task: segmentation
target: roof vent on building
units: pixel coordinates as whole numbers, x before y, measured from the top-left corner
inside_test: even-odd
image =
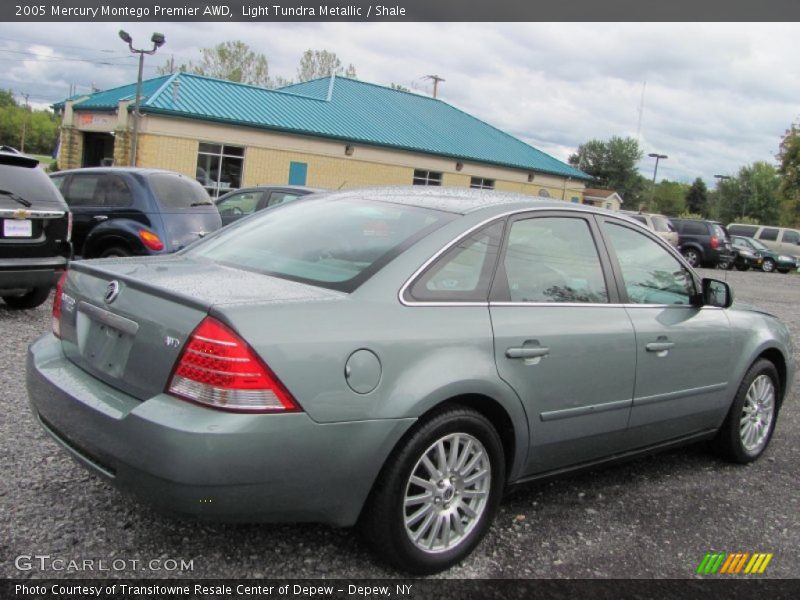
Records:
[[[333,90],[335,81],[335,73],[332,72],[331,74],[326,101],[331,101],[332,99]]]
[[[180,86],[180,79],[175,78],[173,82],[172,89],[172,99],[173,103],[177,103],[179,98]]]

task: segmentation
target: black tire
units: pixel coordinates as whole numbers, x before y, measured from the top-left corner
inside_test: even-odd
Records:
[[[701,264],[701,256],[699,252],[694,248],[689,247],[682,250],[682,254],[691,267],[699,267]]]
[[[791,270],[792,269],[778,268],[777,271],[782,274],[788,274]]]
[[[120,246],[112,246],[102,251],[98,256],[99,258],[118,257],[126,257],[131,256],[131,252],[127,248]]]
[[[359,530],[366,543],[385,561],[398,569],[419,575],[435,573],[448,568],[468,556],[486,534],[494,518],[505,484],[505,464],[502,443],[492,424],[482,415],[468,408],[453,405],[417,423],[390,455],[375,484],[359,521]],[[476,439],[488,459],[489,473],[478,480],[489,488],[482,491],[464,489],[468,485],[459,477],[464,473],[457,469],[434,475],[422,462],[428,454],[436,460],[435,450],[439,444],[450,440],[446,456],[459,458],[460,448],[469,456],[461,467],[467,467],[476,460],[476,454],[470,454],[470,446]],[[412,475],[425,472],[430,479],[430,488],[422,487],[411,481]],[[457,538],[448,549],[449,538],[440,540],[442,547],[433,548],[440,534],[444,539],[444,527]],[[406,499],[427,496],[433,499],[406,506]],[[412,541],[410,528],[418,525],[421,542]],[[477,517],[471,517],[462,507],[470,501]],[[424,550],[416,545],[426,543],[428,538],[431,550]],[[476,468],[483,469],[486,461],[481,460]],[[482,500],[471,495],[477,493],[485,494]],[[422,513],[415,522],[413,516]],[[456,455],[449,455],[456,447]],[[474,453],[477,446],[471,446]]]
[[[768,446],[777,420],[782,395],[779,375],[773,363],[764,359],[759,359],[751,367],[742,380],[728,414],[714,441],[715,448],[721,456],[729,461],[744,464],[756,460]],[[764,400],[765,405],[771,403],[771,412],[767,420],[764,412],[751,412],[752,400],[760,397],[757,380],[761,382],[769,381],[772,388],[771,401]],[[749,446],[746,440],[748,431],[755,431],[757,436]],[[751,423],[744,423],[749,419]],[[750,425],[752,429],[746,429]],[[756,426],[760,423],[761,427]]]
[[[750,269],[749,265],[745,264],[740,264],[735,266],[738,271],[746,271]]]
[[[38,307],[48,299],[51,287],[37,287],[23,295],[13,296],[3,296],[3,299],[9,308],[16,309],[30,309]]]
[[[774,260],[770,258],[766,258],[762,264],[762,270],[769,273],[774,272],[776,267],[776,264]]]

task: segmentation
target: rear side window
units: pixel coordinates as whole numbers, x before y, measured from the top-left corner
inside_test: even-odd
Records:
[[[413,285],[410,292],[412,299],[419,301],[453,301],[457,302],[474,301],[484,302],[488,300],[489,291],[499,249],[502,240],[503,222],[499,222],[479,230],[465,237],[431,265]]]
[[[680,232],[686,235],[707,235],[708,231],[705,223],[689,221],[680,222],[679,229]]]
[[[158,202],[163,209],[182,209],[213,204],[206,190],[195,180],[168,173],[154,173],[147,176],[149,182]]]
[[[0,163],[0,189],[7,191],[31,203],[34,207],[38,204],[44,203],[51,204],[58,204],[63,210],[63,203],[59,194],[47,175],[38,167],[34,161],[21,162],[13,164]],[[4,194],[0,199],[4,206],[10,202],[15,208],[22,206],[18,203],[11,200]]]
[[[758,229],[758,226],[744,225],[729,225],[728,230],[731,235],[739,235],[747,237],[754,237]]]
[[[782,241],[783,243],[794,244],[800,244],[800,235],[797,231],[789,230],[784,230]]]
[[[100,203],[98,197],[103,175],[99,174],[75,174],[71,179],[67,190],[65,194],[65,198],[70,207],[96,206]]]
[[[191,254],[236,267],[350,293],[375,273],[389,261],[415,242],[455,217],[450,213],[397,204],[351,199],[331,201],[322,198],[316,201],[291,203],[278,210],[263,211],[234,225],[195,247]]]
[[[776,228],[764,228],[759,235],[758,239],[769,241],[776,241],[778,236],[779,230]]]

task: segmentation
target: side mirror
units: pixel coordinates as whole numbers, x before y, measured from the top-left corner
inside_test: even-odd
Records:
[[[732,304],[734,299],[733,292],[729,285],[725,282],[713,279],[705,278],[702,281],[702,304],[704,305],[725,308],[729,308]]]

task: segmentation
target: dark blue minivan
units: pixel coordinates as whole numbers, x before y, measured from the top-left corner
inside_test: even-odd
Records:
[[[72,238],[75,254],[84,258],[162,254],[176,251],[222,226],[218,211],[204,188],[193,178],[169,171],[156,169],[100,167],[64,171],[53,174],[51,178],[64,197],[73,215],[73,229]]]

